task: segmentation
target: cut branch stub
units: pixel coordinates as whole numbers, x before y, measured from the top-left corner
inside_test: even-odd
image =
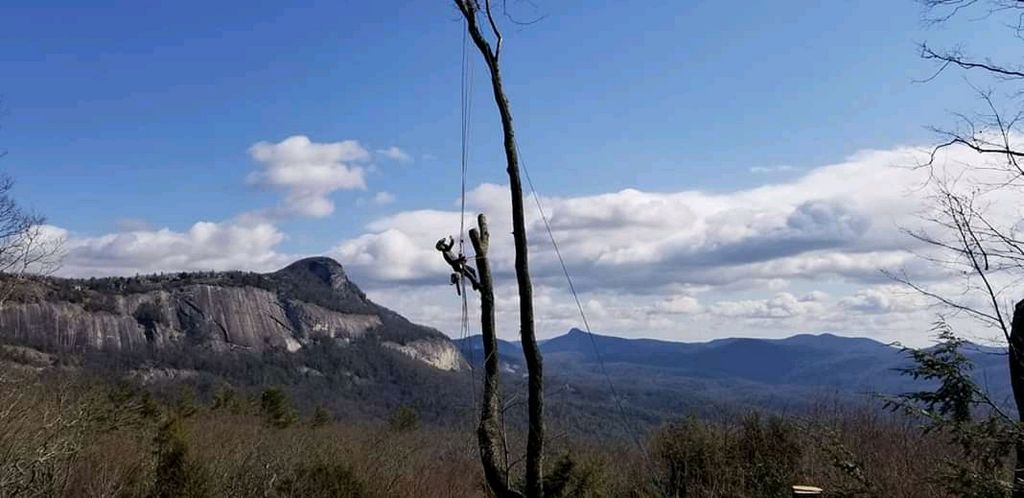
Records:
[[[496,334],[493,283],[489,262],[487,255],[489,235],[485,216],[481,213],[478,217],[478,228],[470,229],[469,234],[476,256],[476,264],[479,276],[479,289],[481,304],[481,332],[484,354],[484,371],[483,392],[481,404],[480,421],[477,432],[482,465],[488,485],[499,498],[518,498],[523,496],[510,488],[507,479],[507,473],[503,471],[498,462],[499,442],[502,436],[500,424],[499,401],[499,363]]]

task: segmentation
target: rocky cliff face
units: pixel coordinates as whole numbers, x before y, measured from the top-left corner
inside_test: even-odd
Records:
[[[308,258],[268,275],[236,272],[77,280],[47,278],[27,281],[24,292],[0,309],[0,336],[25,344],[61,351],[87,350],[136,351],[179,346],[259,352],[274,349],[294,352],[315,341],[331,340],[341,344],[366,337],[378,339],[382,344],[441,370],[460,370],[466,363],[452,342],[436,330],[411,323],[399,315],[372,302],[346,276],[340,264],[330,258]]]

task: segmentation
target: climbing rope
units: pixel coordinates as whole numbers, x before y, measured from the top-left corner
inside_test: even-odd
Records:
[[[572,278],[553,232],[534,183],[517,147],[516,153],[520,158],[520,165],[526,178],[539,213],[586,331],[588,335],[602,374],[618,409],[624,429],[631,435],[645,460],[650,464],[646,449],[634,426],[630,424],[622,401],[608,372]],[[463,28],[462,51],[461,108],[461,172],[460,221],[457,258],[464,263],[467,259],[465,253],[465,239],[466,193],[469,158],[469,136],[471,125],[473,71],[471,57],[469,57],[467,30]],[[473,347],[469,342],[468,298],[466,293],[465,276],[462,272],[456,272],[458,290],[462,300],[461,335],[463,344],[469,346],[470,374],[472,378],[474,407],[477,403],[476,396],[476,377],[473,371],[472,354]],[[499,413],[504,420],[504,408]]]
[[[593,333],[590,324],[559,246],[551,228],[547,215],[543,207],[540,197],[521,154],[519,154],[520,164],[540,216],[561,268],[589,339],[601,372],[618,409],[623,427],[631,436],[646,462],[648,456],[646,448],[635,427],[630,423],[621,399],[609,374]]]
[[[473,74],[472,59],[469,54],[467,29],[463,28],[462,33],[461,79],[460,86],[461,98],[460,102],[461,116],[461,165],[460,220],[457,257],[461,261],[466,262],[465,247],[465,228],[467,177],[469,160],[469,137],[471,121],[472,101],[472,84]],[[470,412],[474,413],[473,409],[477,405],[476,392],[476,376],[474,372],[473,346],[470,340],[469,314],[468,301],[465,282],[465,275],[459,271],[456,283],[461,300],[461,323],[460,338],[463,345],[463,353],[468,359],[472,388],[473,405]]]

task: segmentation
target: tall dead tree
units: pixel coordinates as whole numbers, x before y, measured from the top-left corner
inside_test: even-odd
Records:
[[[934,128],[942,139],[923,166],[931,169],[930,176],[934,190],[932,215],[928,217],[930,228],[910,233],[917,239],[937,249],[929,259],[962,275],[963,290],[950,294],[941,294],[901,277],[902,281],[957,312],[976,319],[998,330],[1006,342],[1012,392],[1018,411],[1015,434],[1016,461],[1012,486],[1012,498],[1024,498],[1024,391],[1024,290],[1017,285],[1024,274],[1024,234],[1020,233],[1020,219],[1005,219],[992,210],[993,205],[1019,204],[1024,194],[1024,134],[1019,122],[1024,115],[1024,67],[1017,63],[1003,63],[965,53],[961,48],[938,49],[925,43],[920,46],[921,58],[936,63],[936,71],[926,81],[933,80],[946,71],[961,70],[975,81],[983,79],[990,88],[975,87],[984,108],[978,113],[957,113],[957,124],[951,128]],[[1024,2],[1016,0],[919,0],[926,8],[926,20],[931,23],[946,23],[970,10],[982,14],[965,16],[973,20],[1003,15],[1014,37],[1024,41]],[[944,175],[937,160],[943,152],[959,148],[974,151],[975,156],[952,175]],[[997,93],[994,89],[1008,87],[1008,91]]]
[[[509,101],[503,87],[500,68],[502,36],[495,19],[490,0],[454,0],[466,23],[466,29],[485,62],[489,73],[493,95],[499,114],[503,136],[503,144],[510,187],[516,275],[519,301],[519,333],[528,373],[528,430],[526,450],[525,497],[538,498],[543,496],[542,472],[544,436],[543,371],[542,358],[535,335],[532,286],[529,271],[527,238],[522,184],[518,153]],[[494,329],[493,300],[493,286],[486,257],[488,238],[485,221],[482,216],[479,220],[479,231],[470,235],[477,254],[482,305],[482,331],[484,335],[485,363],[484,395],[479,432],[481,459],[490,486],[498,496],[521,496],[509,486],[508,476],[497,468],[496,456],[499,433],[498,426],[498,378],[496,337]],[[456,272],[465,275],[468,270],[455,263]],[[485,23],[490,34],[485,35],[482,27]]]

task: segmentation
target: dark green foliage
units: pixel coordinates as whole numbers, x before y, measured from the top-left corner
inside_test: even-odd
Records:
[[[896,399],[887,402],[887,406],[891,408],[910,407],[906,404],[900,404],[898,400],[908,401],[915,407],[934,418],[936,422],[964,423],[970,421],[980,390],[970,376],[972,365],[961,350],[966,341],[956,337],[946,323],[941,322],[934,325],[939,341],[936,346],[925,349],[903,348],[904,352],[913,360],[914,366],[897,370],[902,374],[909,376],[916,380],[936,381],[940,384],[935,389],[903,394]],[[936,424],[931,428],[940,428]]]
[[[797,427],[778,417],[770,417],[766,419],[754,412],[742,421],[738,438],[738,449],[741,454],[745,489],[760,490],[767,496],[781,496],[795,480],[796,469],[802,456],[802,449],[798,441]]]
[[[189,386],[183,385],[178,389],[178,394],[172,406],[173,413],[177,416],[183,418],[188,418],[194,416],[198,411],[195,391]]]
[[[350,467],[337,463],[319,463],[310,465],[304,465],[295,469],[292,474],[283,479],[276,488],[281,497],[310,498],[360,498],[368,496],[366,486],[353,472]]]
[[[158,402],[157,402],[149,391],[145,391],[141,396],[139,410],[140,415],[145,419],[154,419],[160,415],[160,407]]]
[[[929,349],[903,348],[916,364],[900,372],[915,378],[938,384],[933,389],[907,393],[886,399],[885,406],[893,411],[903,411],[924,421],[923,432],[938,432],[946,436],[961,449],[961,457],[948,459],[936,475],[936,479],[957,496],[983,498],[1008,496],[1010,483],[1005,473],[1006,461],[1016,440],[1022,436],[1020,424],[1004,413],[970,377],[971,363],[961,351],[965,341],[957,337],[944,321],[934,325],[940,343]]]
[[[727,472],[715,472],[715,469],[727,467],[726,446],[725,442],[717,439],[716,432],[710,430],[696,419],[691,417],[684,420],[670,423],[655,436],[653,451],[656,460],[660,468],[664,492],[669,495],[688,496],[698,494],[700,490],[719,485],[735,485],[735,483],[718,483],[719,476],[731,479]]]
[[[114,314],[118,313],[118,309],[113,295],[101,294],[90,294],[83,297],[82,305],[85,311],[92,312],[104,312]]]
[[[663,492],[670,496],[727,496],[744,497],[783,496],[797,477],[797,470],[802,454],[797,428],[791,423],[778,418],[764,419],[757,415],[749,415],[737,427],[712,425],[692,417],[666,425],[654,437],[652,451],[655,463],[658,468]]]
[[[56,357],[112,379],[121,378],[128,372],[157,365],[170,369],[199,371],[199,379],[184,382],[195,385],[197,397],[209,403],[212,408],[238,414],[260,409],[259,397],[265,386],[276,386],[287,393],[297,411],[309,416],[318,405],[335,414],[344,414],[348,418],[385,420],[401,404],[413,404],[422,420],[437,424],[451,423],[452,407],[468,407],[471,402],[470,380],[464,372],[440,371],[381,344],[371,338],[364,338],[340,347],[332,341],[314,341],[296,352],[269,351],[259,354],[180,347],[163,347],[148,351],[57,353]]]
[[[310,420],[310,425],[313,427],[321,427],[330,423],[333,422],[334,418],[332,414],[323,406],[317,406]]]
[[[838,498],[873,497],[878,495],[876,487],[868,477],[862,461],[841,441],[839,436],[835,431],[828,428],[818,428],[818,436],[813,440],[816,445],[828,459],[829,464],[838,472],[839,478],[829,489],[829,495]]]
[[[268,425],[279,428],[284,428],[291,425],[297,421],[297,415],[284,391],[279,388],[271,388],[263,391],[260,397],[260,405],[263,416]]]
[[[153,487],[150,493],[150,498],[203,498],[213,496],[205,468],[200,463],[190,459],[184,424],[181,418],[172,415],[160,427],[154,440],[157,462]]]
[[[136,385],[85,380],[86,372],[53,370],[11,381],[12,371],[0,369],[0,405],[14,409],[0,411],[0,496],[123,496],[371,496],[378,497],[431,496],[459,498],[480,496],[482,478],[474,434],[465,427],[437,427],[426,422],[416,431],[394,432],[385,427],[386,416],[369,419],[346,412],[342,420],[316,429],[305,423],[282,431],[268,425],[260,413],[233,414],[226,409],[200,410],[188,420],[176,415],[177,389],[158,387],[150,397]],[[1002,496],[966,486],[954,491],[928,483],[942,458],[959,458],[958,447],[936,443],[941,433],[923,435],[902,423],[900,414],[870,417],[833,412],[814,415],[796,425],[790,418],[775,427],[768,416],[710,422],[697,419],[679,422],[644,440],[652,450],[647,458],[628,441],[605,436],[588,438],[553,425],[553,451],[546,467],[546,497],[649,497],[674,496],[667,487],[669,463],[693,472],[676,482],[678,495],[694,498],[780,498],[767,476],[789,475],[788,456],[794,434],[804,443],[799,470],[788,484],[811,484],[826,488],[830,496],[866,498],[958,498],[964,496]],[[813,442],[823,438],[822,427],[836,427],[835,440],[844,443],[834,459],[819,452]],[[836,459],[883,491],[855,487],[831,468]],[[135,416],[148,404],[157,404],[162,417]],[[210,385],[212,399],[223,384]],[[780,470],[769,467],[775,461],[783,462]],[[509,427],[511,434],[521,434],[522,428]],[[223,398],[246,397],[244,393]]]
[[[160,404],[149,391],[143,390],[136,386],[126,383],[116,383],[104,390],[104,403],[98,403],[99,410],[96,415],[96,420],[103,431],[110,431],[144,427],[158,419],[162,411]]]
[[[590,461],[580,462],[567,452],[563,455],[550,464],[543,477],[544,496],[551,498],[595,498],[607,496],[607,482],[604,465]]]
[[[420,424],[418,412],[413,407],[403,404],[396,409],[389,418],[388,424],[392,431],[401,432],[412,431],[418,429]]]
[[[248,407],[248,403],[246,399],[238,393],[235,389],[228,385],[223,385],[219,387],[214,395],[212,406],[212,410],[223,410],[236,415],[247,412]]]

